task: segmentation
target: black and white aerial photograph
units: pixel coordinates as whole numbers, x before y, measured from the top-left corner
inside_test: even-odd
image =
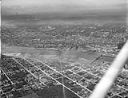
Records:
[[[0,36],[0,44],[1,48],[0,50],[1,54],[0,67],[1,72],[0,81],[0,92],[1,98],[128,98],[128,0],[0,0],[1,7],[0,10],[1,15]]]

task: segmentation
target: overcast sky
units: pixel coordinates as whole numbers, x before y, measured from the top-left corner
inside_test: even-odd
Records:
[[[18,11],[22,13],[26,13],[31,12],[31,13],[36,12],[42,12],[49,11],[47,12],[54,11],[65,11],[82,10],[90,10],[95,9],[95,10],[99,9],[106,10],[106,9],[108,10],[112,9],[113,10],[124,10],[126,6],[126,0],[3,0],[2,6],[4,11],[5,9],[7,12],[11,12]],[[8,7],[9,9],[9,10],[7,9]]]
[[[16,6],[14,5],[26,6],[41,5],[58,5],[62,4],[67,5],[86,5],[84,6],[89,5],[90,5],[90,6],[94,4],[95,5],[96,5],[100,7],[107,7],[105,6],[112,7],[113,6],[114,7],[121,4],[124,4],[126,0],[3,0],[4,5],[7,6]]]
[[[80,19],[86,19],[90,18],[90,19],[94,18],[95,15],[97,17],[95,18],[100,20],[100,19],[104,20],[109,18],[113,19],[117,21],[117,20],[121,20],[126,18],[126,10],[127,0],[3,0],[2,3],[2,16],[5,17],[4,15],[14,15],[18,13],[18,14],[29,15],[27,14],[31,15],[31,14],[39,16],[43,19],[41,20],[59,19]],[[8,17],[9,19],[9,16]]]

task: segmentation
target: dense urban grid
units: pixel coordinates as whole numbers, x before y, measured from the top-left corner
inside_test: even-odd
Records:
[[[11,27],[3,26],[2,29],[2,41],[7,44],[10,45],[23,46],[27,47],[46,48],[71,48],[76,47],[76,48],[80,47],[82,48],[86,48],[86,46],[94,47],[96,50],[109,53],[110,51],[111,53],[116,46],[117,48],[117,44],[125,42],[128,38],[128,29],[126,25],[122,24],[108,24],[100,25],[96,24],[84,25],[70,25],[66,24],[61,25],[57,24],[59,25],[23,25]]]
[[[48,25],[44,24],[46,25],[31,26],[3,27],[1,31],[2,38],[2,44],[9,46],[27,47],[29,48],[31,47],[37,49],[52,49],[56,51],[59,58],[53,58],[46,56],[48,55],[35,57],[27,56],[25,54],[19,53],[21,55],[14,55],[7,53],[2,53],[1,60],[1,82],[0,84],[1,88],[0,90],[2,98],[88,98],[93,91],[96,85],[100,80],[111,64],[114,58],[118,53],[127,39],[128,39],[128,30],[127,26],[122,24],[118,24],[92,25],[93,24],[87,25],[57,25]],[[119,74],[116,80],[106,96],[106,98],[128,98],[128,61],[124,66],[123,70]],[[75,58],[76,61],[74,61],[70,51],[75,51],[80,58]],[[63,57],[61,54],[63,51]],[[70,57],[69,55],[70,52]]]
[[[16,98],[29,95],[29,97],[22,97],[25,98],[30,98],[30,96],[33,96],[33,98],[64,98],[65,95],[66,97],[67,98],[87,98],[92,92],[96,84],[98,83],[105,71],[105,66],[107,70],[108,65],[109,66],[106,62],[106,64],[100,64],[102,63],[98,61],[94,63],[93,62],[93,67],[86,66],[77,64],[72,64],[72,65],[61,62],[62,63],[57,62],[49,63],[50,62],[41,61],[37,59],[33,59],[20,57],[11,57],[3,55],[2,56],[2,60],[1,64],[2,68],[1,77],[1,90],[2,98]],[[122,71],[118,77],[113,85],[113,86],[109,91],[106,97],[107,98],[126,98],[128,95],[128,83],[127,85],[128,79],[128,71]],[[63,92],[63,87],[65,92],[64,94]]]

